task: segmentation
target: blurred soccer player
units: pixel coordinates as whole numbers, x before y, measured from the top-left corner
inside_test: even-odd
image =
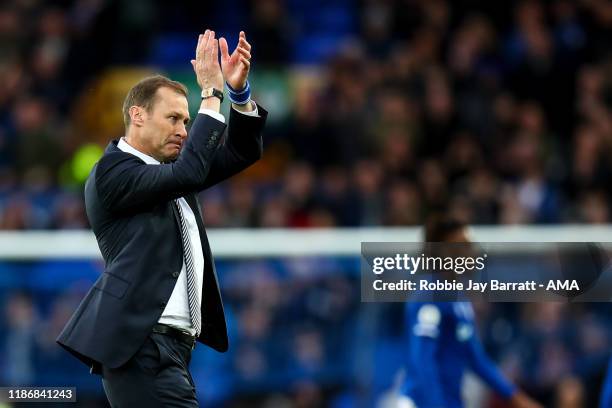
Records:
[[[461,396],[461,386],[464,373],[469,369],[475,373],[496,392],[511,403],[513,407],[534,408],[541,407],[506,380],[486,354],[476,333],[473,309],[471,303],[467,301],[459,302],[410,302],[406,303],[405,318],[408,346],[405,359],[406,377],[401,389],[402,396],[398,406],[404,408],[412,407],[425,408],[454,408],[463,407]],[[440,217],[431,219],[425,227],[425,242],[469,243],[466,225],[454,219]]]

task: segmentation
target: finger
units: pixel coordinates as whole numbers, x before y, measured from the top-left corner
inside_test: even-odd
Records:
[[[251,50],[251,46],[248,42],[244,37],[241,37],[239,41],[238,47],[239,46],[248,50],[249,51]]]
[[[215,32],[213,31],[211,31],[211,35],[209,40],[209,44],[208,55],[212,56],[214,54],[214,50],[217,48],[219,46],[214,44],[218,44],[218,40],[215,37]]]
[[[211,37],[211,35],[214,33],[210,30],[206,30],[205,36],[203,40],[203,47],[202,52],[203,50],[203,56],[209,49],[209,45]]]
[[[223,37],[222,36],[219,40],[220,49],[221,53],[222,59],[229,59],[230,57],[229,53],[228,44],[225,38]]]
[[[237,51],[244,57],[249,60],[251,59],[251,55],[249,51],[243,48],[237,48]]]
[[[198,37],[198,41],[197,43],[195,55],[197,60],[200,57],[202,49],[202,44],[204,36],[205,35],[201,34]]]
[[[215,38],[212,42],[211,56],[213,64],[214,63],[218,63],[218,40],[216,39]]]
[[[207,45],[210,35],[210,30],[205,30],[205,33],[203,34],[200,46],[199,60],[200,60],[204,57]]]
[[[244,57],[241,57],[240,60],[244,65],[245,67],[242,69],[248,71],[250,68],[250,61]]]

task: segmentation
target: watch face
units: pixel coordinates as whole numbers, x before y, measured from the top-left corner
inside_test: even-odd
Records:
[[[205,88],[207,89],[203,89],[201,94],[202,98],[215,97],[219,98],[221,102],[223,102],[224,96],[223,92],[217,89],[213,88]]]

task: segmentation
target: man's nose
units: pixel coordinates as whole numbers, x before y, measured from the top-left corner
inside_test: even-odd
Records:
[[[185,139],[187,136],[187,130],[184,124],[179,126],[177,134],[183,139]]]

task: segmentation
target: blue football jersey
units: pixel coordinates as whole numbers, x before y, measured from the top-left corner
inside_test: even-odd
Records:
[[[473,308],[470,302],[432,302],[430,303],[407,303],[405,311],[406,343],[405,361],[406,377],[402,387],[402,394],[410,398],[417,408],[462,408],[461,389],[463,376],[468,368],[503,397],[509,398],[516,392],[516,388],[503,377],[493,362],[488,358],[476,333]]]

